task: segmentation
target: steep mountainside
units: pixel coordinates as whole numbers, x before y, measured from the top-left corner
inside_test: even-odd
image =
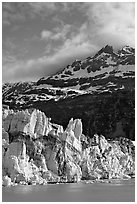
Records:
[[[3,84],[3,104],[9,105],[13,109],[17,109],[36,108],[44,111],[47,116],[51,117],[53,122],[66,126],[71,117],[76,118],[81,118],[83,123],[83,132],[91,137],[96,133],[103,134],[108,137],[124,136],[134,140],[134,124],[135,80],[135,49],[128,46],[121,49],[116,53],[111,46],[106,46],[104,47],[93,56],[89,57],[84,60],[75,60],[73,63],[54,75],[49,77],[44,77],[35,82],[27,83]]]
[[[82,61],[78,60],[74,61],[71,65],[69,65],[64,69],[56,74],[56,75],[46,78],[41,78],[37,83],[37,85],[47,84],[53,87],[68,87],[73,88],[79,90],[84,90],[92,92],[96,92],[101,93],[99,92],[109,91],[111,92],[118,89],[122,89],[126,88],[127,89],[132,87],[128,87],[127,82],[127,78],[130,80],[134,78],[135,66],[135,50],[132,48],[127,46],[123,48],[116,53],[114,52],[112,47],[107,45],[107,46],[101,49],[95,56],[86,58],[86,59]]]

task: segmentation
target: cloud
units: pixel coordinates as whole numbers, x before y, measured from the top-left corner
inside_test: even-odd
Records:
[[[52,35],[52,32],[48,30],[43,30],[41,33],[41,38],[44,39],[48,40]]]
[[[56,40],[62,39],[66,40],[63,45],[58,52],[62,50],[74,52],[78,48],[83,45],[84,50],[89,50],[90,47],[95,47],[99,49],[107,44],[111,44],[114,48],[118,49],[125,45],[129,45],[134,47],[135,41],[135,24],[134,3],[122,3],[114,2],[108,3],[102,2],[104,3],[91,3],[79,4],[80,9],[82,10],[88,18],[86,22],[82,24],[80,28],[74,28],[73,26],[67,25],[62,29],[58,29],[56,33],[52,32],[48,33],[45,31],[46,36],[42,35],[42,39],[49,40],[49,39]],[[67,36],[67,32],[71,31],[71,37]]]
[[[122,3],[116,2],[107,3],[103,2],[104,3],[94,3],[90,4],[90,3],[85,4],[86,10],[86,14],[88,18],[88,31],[90,34],[90,39],[97,44],[101,45],[102,46],[107,43],[107,44],[111,44],[115,47],[118,47],[127,44],[133,46],[134,46],[135,42],[135,10],[134,12],[135,7],[134,3],[120,2]]]
[[[57,8],[57,7],[54,2],[3,2],[2,5],[2,19],[3,25],[9,25],[16,22],[23,22],[29,19],[33,19],[38,16],[43,17],[41,18],[46,17],[51,14],[54,14],[54,12]]]
[[[16,62],[18,58],[19,59],[20,59],[24,57],[28,51],[25,46],[21,46],[16,42],[16,38],[12,37],[8,37],[4,39],[2,43],[2,62],[3,64],[12,62]]]
[[[42,17],[46,17],[51,14],[52,14],[57,10],[57,6],[56,6],[55,2],[29,2],[28,4],[32,13],[33,17],[37,16],[38,15]]]
[[[28,11],[27,5],[21,2],[19,3],[3,2],[2,5],[2,21],[3,25],[9,25],[14,22],[24,22],[26,19],[26,14]]]
[[[29,2],[29,4],[33,9],[34,12],[39,13],[42,11],[46,10],[55,11],[56,10],[56,6],[55,2]]]
[[[43,43],[45,42],[45,52],[39,57],[26,60],[20,60],[12,55],[6,56],[5,54],[5,62],[3,66],[3,81],[16,81],[37,80],[41,77],[50,75],[55,73],[59,70],[75,60],[76,58],[83,59],[89,56],[91,56],[103,46],[107,44],[113,45],[115,49],[120,48],[125,45],[129,45],[134,47],[135,35],[135,24],[134,3],[128,3],[126,2],[122,3],[114,2],[108,3],[104,2],[102,3],[89,3],[79,4],[79,9],[87,18],[83,24],[82,22],[80,27],[68,24],[63,22],[50,30],[45,29],[39,32],[40,38],[35,38],[39,41]],[[27,5],[31,7],[35,18],[35,15],[47,15],[46,10],[50,13],[54,13],[60,8],[60,4],[51,4],[31,3]],[[68,12],[74,8],[71,4],[65,4],[61,7]],[[8,7],[8,14],[14,13],[13,8]],[[9,14],[7,20],[7,24],[12,21]],[[61,43],[57,44],[59,40]]]
[[[4,64],[8,63],[12,63],[16,61],[16,57],[12,55],[9,55],[11,54],[7,52],[7,53],[4,54],[2,60],[3,65]]]
[[[14,42],[13,43],[13,39],[9,38],[6,38],[2,43],[3,50],[3,54],[2,59],[3,64],[6,63],[7,63],[11,62],[16,61],[16,57],[14,55],[14,51],[16,48],[16,46]]]
[[[49,17],[49,15],[53,15],[53,18],[56,14],[56,12],[61,12],[59,13],[66,12],[64,13],[68,12],[74,7],[75,3],[67,2],[68,3],[62,2],[3,2],[2,5],[2,21],[3,25],[11,25],[12,23],[23,22],[29,19],[33,19],[39,16],[40,17],[41,17],[44,21],[45,17]]]
[[[19,61],[7,63],[3,65],[3,69],[2,76],[3,82],[10,81],[10,82],[27,81],[37,80],[42,77],[45,76],[51,75],[56,73],[56,72],[64,67],[74,60],[79,56],[79,58],[83,57],[85,55],[86,57],[88,52],[89,53],[91,47],[90,46],[88,50],[87,48],[87,44],[81,44],[83,45],[79,45],[76,47],[63,47],[65,48],[59,51],[61,52],[56,52],[56,54],[52,56],[46,56],[36,59],[29,60],[23,61]],[[77,50],[78,48],[79,50],[79,51]]]
[[[58,46],[55,50],[54,54],[48,55],[35,59],[28,60],[24,61],[18,60],[15,62],[11,63],[7,63],[3,65],[3,82],[8,81],[18,81],[33,80],[37,80],[41,77],[46,76],[53,74],[54,74],[59,70],[67,65],[77,58],[82,59],[82,58],[86,58],[87,56],[91,56],[94,52],[98,50],[98,47],[95,46],[90,43],[85,32],[86,26],[86,24],[84,24],[75,32],[71,33],[71,37],[65,40],[62,45]],[[67,31],[67,27],[70,28],[67,25],[63,32],[64,34],[66,29]],[[54,31],[58,31],[57,27]]]
[[[64,26],[54,28],[53,31],[45,30],[44,29],[41,33],[41,39],[44,40],[56,40],[54,41],[59,40],[65,40],[67,36],[67,35],[71,30],[72,32],[72,25],[71,25],[65,24],[67,25],[62,25]]]

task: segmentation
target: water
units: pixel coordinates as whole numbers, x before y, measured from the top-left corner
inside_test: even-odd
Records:
[[[135,202],[135,184],[134,179],[130,179],[132,180],[126,180],[121,182],[117,181],[112,184],[113,183],[99,183],[89,184],[81,183],[75,184],[77,183],[63,184],[51,184],[43,186],[39,185],[33,186],[23,186],[7,187],[3,188],[2,197],[2,201],[5,202]]]

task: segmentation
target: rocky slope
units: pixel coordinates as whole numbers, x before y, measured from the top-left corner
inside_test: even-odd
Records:
[[[84,60],[77,60],[53,76],[40,78],[37,82],[26,83],[4,84],[3,87],[3,104],[9,105],[9,107],[15,110],[20,110],[28,108],[34,108],[39,109],[45,113],[50,118],[52,118],[53,122],[62,125],[65,129],[70,118],[81,118],[83,125],[83,133],[91,137],[96,133],[103,134],[108,138],[113,138],[117,136],[121,136],[129,138],[133,140],[135,139],[134,127],[135,116],[134,112],[135,106],[135,49],[128,46],[126,46],[115,53],[112,47],[107,45],[100,50],[93,56],[89,57]]]
[[[3,109],[2,149],[2,154],[3,158],[2,162],[3,186],[15,185],[19,184],[26,185],[33,185],[40,184],[44,185],[48,183],[65,182],[77,182],[83,179],[90,180],[88,179],[97,180],[95,179],[131,178],[135,172],[135,148],[133,142],[130,140],[122,137],[114,140],[106,140],[104,136],[95,135],[92,139],[84,137],[82,123],[80,119],[70,120],[65,131],[62,126],[52,123],[50,119],[42,112],[36,109],[32,109],[21,111],[15,111],[7,109]]]
[[[126,46],[120,50],[116,53],[113,49],[112,47],[108,45],[104,47],[99,51],[94,56],[86,58],[85,60],[78,60],[74,61],[71,65],[69,65],[65,68],[53,76],[46,78],[42,77],[39,81],[38,79],[37,85],[41,85],[45,84],[50,86],[51,87],[68,87],[79,90],[85,90],[89,92],[96,92],[98,93],[106,91],[112,92],[112,91],[120,89],[129,88],[127,84],[123,83],[128,79],[133,79],[135,75],[135,49],[132,48],[128,46]]]

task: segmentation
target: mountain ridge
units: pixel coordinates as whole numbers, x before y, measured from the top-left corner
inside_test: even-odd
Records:
[[[113,50],[112,46],[107,45],[98,51],[95,55],[91,57],[87,57],[87,58],[81,61],[80,60],[76,60],[70,65],[55,74],[56,75],[50,76],[45,78],[43,77],[37,81],[37,85],[44,84],[50,85],[54,87],[67,87],[67,86],[78,89],[87,89],[87,87],[76,87],[79,83],[81,84],[85,84],[82,82],[82,78],[87,78],[91,77],[94,81],[98,75],[104,75],[107,79],[107,75],[117,74],[118,70],[119,72],[121,71],[121,76],[129,70],[131,73],[134,69],[134,65],[135,63],[134,61],[135,49],[131,48],[132,47],[127,46],[118,51],[119,54],[116,54]],[[121,69],[120,65],[125,65],[127,69],[128,70],[121,70]],[[90,86],[89,87],[93,84],[92,83],[88,85]],[[125,52],[123,57],[123,51]],[[116,72],[114,67],[116,67]],[[131,50],[130,52],[128,51]]]
[[[135,49],[129,46],[126,46],[119,50],[115,53],[112,46],[107,45],[98,51],[94,56],[81,60],[76,60],[70,65],[69,65],[52,76],[40,78],[37,82],[6,84],[3,85],[3,104],[8,105],[10,108],[20,110],[28,108],[36,108],[42,111],[56,123],[66,126],[70,118],[81,118],[84,126],[84,134],[89,135],[92,137],[94,133],[103,134],[107,137],[115,137],[114,131],[118,133],[118,128],[120,127],[121,131],[119,131],[125,137],[134,139],[134,123],[135,83]]]

